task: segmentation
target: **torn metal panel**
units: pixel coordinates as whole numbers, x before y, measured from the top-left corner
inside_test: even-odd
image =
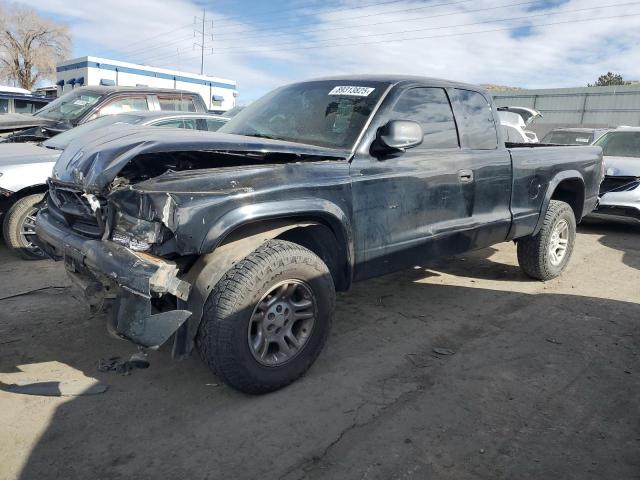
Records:
[[[184,322],[191,316],[191,312],[187,310],[173,310],[152,314],[151,305],[149,301],[136,296],[123,294],[118,297],[112,307],[113,323],[116,333],[130,340],[138,345],[149,348],[157,348],[167,341]]]

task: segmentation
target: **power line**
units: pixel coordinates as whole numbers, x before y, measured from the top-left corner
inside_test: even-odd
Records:
[[[449,6],[472,2],[477,0],[459,0],[459,1],[434,4],[397,10],[390,10],[383,13],[385,14],[392,14],[434,8],[442,6]],[[274,26],[276,27],[256,28],[252,29],[227,32],[226,34],[233,33],[244,33],[250,31],[269,31],[281,29],[282,27]],[[340,20],[353,20],[382,15],[378,12],[364,15],[359,15],[343,18]],[[317,13],[334,13],[338,11],[346,11],[355,10],[355,8],[345,8],[347,9],[328,11],[325,10]],[[308,22],[303,24],[297,23],[290,28],[297,28],[301,26],[312,25],[317,22]],[[221,34],[213,36],[220,38]],[[399,0],[405,3],[406,3],[406,0]],[[398,3],[397,1],[388,3]]]
[[[343,46],[353,46],[370,45],[391,42],[418,40],[472,35],[512,30],[518,27],[512,26],[501,28],[468,32],[464,32],[426,36],[397,39],[387,39],[378,41],[327,45],[316,45],[310,46],[289,48],[288,51],[295,50],[308,50],[320,48],[327,48]],[[640,13],[632,13],[613,16],[594,18],[544,23],[526,25],[533,28],[538,27],[578,23],[582,23],[622,18],[635,17],[640,16]],[[229,52],[212,52],[210,55],[225,54]],[[266,51],[262,50],[263,54]]]
[[[263,13],[263,14],[267,19],[272,17],[268,13],[278,13],[275,18],[291,19],[289,15],[281,15],[284,13],[299,10],[307,10],[307,13],[298,14],[297,18],[304,17],[314,16],[320,13],[327,13],[326,6],[325,4],[323,8],[315,10],[309,11],[307,7],[301,7],[290,9],[281,9]],[[347,7],[331,10],[330,13],[354,10],[361,8],[374,7],[407,2],[407,0],[388,0],[381,2],[365,3],[350,7]],[[225,16],[225,19],[234,19],[234,18],[246,20],[246,14],[244,15],[239,15]]]
[[[564,15],[570,13],[575,13],[594,10],[635,5],[640,4],[640,0],[634,2],[630,2],[578,9],[566,10],[562,12],[553,12],[500,19],[494,19],[483,21],[460,24],[438,26],[384,33],[377,33],[335,37],[318,40],[313,44],[323,44],[329,42],[362,38],[386,36],[391,35],[407,34],[425,31],[464,27],[493,23],[520,20],[530,20],[528,19],[557,15]],[[211,51],[214,54],[242,50],[246,50],[246,48],[240,47],[227,47]],[[277,43],[269,46],[270,49],[273,48],[287,47],[291,45],[299,45],[300,41],[296,42]]]
[[[378,22],[363,24],[358,24],[358,27],[378,26],[381,25],[435,18],[472,13],[516,6],[535,4],[540,2],[540,0],[529,1],[503,5],[495,7],[487,7],[479,9],[451,12],[434,15],[420,16],[407,19],[397,20],[387,20]],[[349,29],[353,29],[354,25],[346,25],[344,26],[324,28],[299,29],[295,31],[296,34],[305,33],[312,33]],[[254,35],[248,35],[233,37],[231,39],[239,38],[244,39],[264,37],[270,37],[285,35],[289,35],[293,32],[285,32],[276,33],[266,33]],[[402,13],[406,10],[397,10],[389,13]],[[451,3],[439,4],[447,6],[454,5]],[[466,3],[472,0],[465,0],[457,3]],[[409,8],[409,11],[414,10]],[[226,38],[223,40],[230,40]],[[352,20],[350,18],[346,20]]]
[[[164,42],[159,43],[152,46],[145,47],[130,51],[125,51],[117,50],[127,56],[135,56],[140,53],[147,52],[168,47],[168,46],[194,38],[193,32],[182,37]]]
[[[137,41],[127,43],[127,47],[130,47],[131,45],[135,45],[146,42],[152,39],[167,35],[183,29],[191,27],[192,25],[190,22],[189,24],[174,28],[174,29],[162,32],[145,38]],[[120,50],[118,46],[111,49],[113,50],[120,51],[126,51],[130,48],[125,48],[124,50]]]

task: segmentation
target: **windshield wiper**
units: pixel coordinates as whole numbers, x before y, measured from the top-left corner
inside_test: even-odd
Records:
[[[264,134],[259,133],[255,133],[253,134],[245,134],[245,136],[249,136],[253,137],[260,138],[275,140],[282,140],[282,139]]]

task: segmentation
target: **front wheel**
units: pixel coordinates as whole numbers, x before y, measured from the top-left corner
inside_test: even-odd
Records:
[[[551,200],[544,218],[542,227],[537,235],[520,239],[517,243],[517,254],[519,264],[524,273],[533,278],[544,281],[552,279],[560,275],[566,267],[573,251],[576,234],[576,219],[572,208],[567,203],[556,200]]]
[[[227,384],[245,393],[258,394],[273,391],[289,384],[305,373],[315,360],[326,342],[334,315],[335,295],[333,280],[327,267],[317,255],[300,245],[280,240],[270,240],[237,263],[218,283],[206,301],[202,320],[196,342],[202,357],[212,370]]]
[[[3,223],[3,233],[5,242],[8,248],[24,259],[30,260],[45,259],[44,252],[34,243],[35,235],[35,222],[38,209],[37,205],[42,199],[45,194],[32,194],[19,199],[11,207],[6,213]]]

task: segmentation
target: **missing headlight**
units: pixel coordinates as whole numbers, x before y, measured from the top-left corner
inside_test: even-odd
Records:
[[[139,240],[124,232],[114,230],[112,233],[111,238],[114,242],[124,246],[134,251],[146,251],[151,248],[151,244],[147,242]]]

